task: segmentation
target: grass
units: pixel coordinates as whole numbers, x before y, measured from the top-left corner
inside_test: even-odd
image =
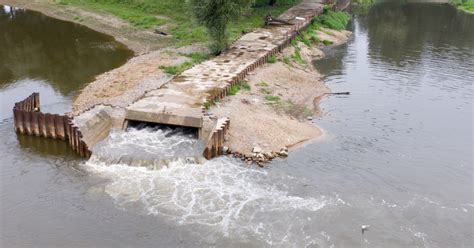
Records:
[[[313,19],[313,22],[319,23],[324,26],[330,28],[330,29],[341,30],[345,29],[351,17],[349,13],[342,11],[335,12],[333,11],[329,8],[325,8],[322,15],[318,16]]]
[[[462,9],[469,12],[474,13],[474,0],[452,0],[452,3],[460,9]]]
[[[146,29],[166,25],[165,31],[171,34],[176,41],[175,44],[179,46],[189,45],[198,42],[208,42],[209,38],[206,29],[195,22],[185,0],[59,0],[59,4],[80,6],[89,9],[108,12],[128,22],[139,29]],[[270,12],[273,16],[277,16],[298,2],[300,0],[280,0],[277,5],[272,7],[267,4],[268,0],[257,0],[248,13],[240,19],[229,24],[228,30],[230,41],[235,40],[243,34],[263,25],[265,16]]]
[[[247,81],[242,80],[230,87],[228,94],[229,95],[236,95],[239,91],[243,89],[244,90],[250,91],[251,90],[251,86],[249,85]]]
[[[191,59],[190,61],[186,61],[182,63],[177,65],[165,66],[160,66],[159,68],[163,70],[166,73],[174,75],[179,74],[184,71],[190,68],[195,64],[199,63],[209,58],[209,55],[204,53],[196,52],[195,53],[183,54],[181,54]]]
[[[295,50],[292,56],[292,59],[298,63],[304,65],[306,64],[306,62],[301,56],[301,48],[297,46],[295,46]]]
[[[268,85],[269,84],[264,81],[262,81],[258,83],[257,82],[256,86],[263,87],[267,87]]]
[[[261,92],[264,94],[268,94],[267,95],[272,93],[269,89],[265,88],[261,88],[260,91]]]
[[[315,32],[321,28],[321,24],[313,19],[313,20],[308,28],[301,32],[301,33],[297,38],[297,40],[303,42],[306,46],[310,47],[314,44],[318,44],[320,41]]]
[[[333,42],[329,40],[323,40],[323,44],[325,45],[329,45],[333,44]]]
[[[369,5],[374,4],[375,0],[356,0],[354,1],[356,4],[365,5]]]
[[[276,107],[282,110],[288,114],[296,118],[304,118],[308,116],[312,116],[313,112],[309,108],[302,104],[298,104],[292,101],[293,100],[288,100],[286,101],[279,101]]]
[[[284,56],[283,57],[283,62],[286,64],[290,65],[291,61],[290,57],[286,55]]]
[[[269,57],[268,62],[269,63],[275,63],[277,60],[277,56],[274,54],[273,54]]]
[[[235,95],[241,90],[241,86],[238,84],[234,84],[236,85],[231,86],[229,90],[228,95]]]
[[[247,81],[243,81],[241,84],[241,88],[245,90],[250,91],[251,89],[250,83],[249,85]]]
[[[317,45],[321,42],[316,33],[322,27],[326,27],[332,29],[340,30],[345,29],[351,17],[347,12],[335,12],[329,9],[330,8],[325,8],[322,15],[314,18],[313,19],[309,27],[300,33],[296,40],[301,42],[305,44],[306,46],[311,47],[315,44]],[[295,61],[301,63],[299,51],[295,51],[295,54],[292,56]],[[333,43],[324,39],[323,44],[329,45]],[[335,35],[328,31],[324,32],[330,35]]]
[[[274,103],[280,101],[280,97],[271,95],[267,95],[265,96],[265,100],[266,100],[271,103]]]

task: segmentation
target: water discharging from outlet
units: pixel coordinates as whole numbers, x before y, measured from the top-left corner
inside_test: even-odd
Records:
[[[191,162],[197,162],[202,158],[202,154],[205,145],[202,141],[197,139],[193,133],[181,128],[174,128],[176,129],[140,126],[128,128],[126,132],[119,130],[112,131],[108,138],[97,145],[93,150],[93,155],[90,160],[97,163],[114,164],[126,164],[132,166],[142,166],[151,169],[158,169],[169,164],[171,161],[180,160]]]
[[[142,129],[131,129],[126,132],[115,131],[93,151],[93,156],[85,164],[86,169],[92,174],[104,179],[103,190],[110,195],[116,204],[125,210],[142,212],[172,221],[185,230],[191,230],[208,237],[208,241],[215,244],[236,238],[249,241],[255,244],[285,246],[289,244],[301,246],[322,242],[311,233],[306,233],[308,225],[315,223],[311,219],[315,212],[331,205],[346,204],[336,196],[301,197],[289,195],[288,191],[293,191],[292,187],[296,184],[295,179],[284,175],[276,175],[265,169],[258,169],[244,165],[236,160],[224,157],[198,164],[193,158],[197,155],[196,151],[202,152],[202,148],[197,140],[181,132],[148,128]],[[162,166],[163,158],[160,156],[167,156],[167,166]]]

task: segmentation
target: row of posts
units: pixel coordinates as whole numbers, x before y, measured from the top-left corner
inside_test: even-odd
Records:
[[[73,123],[71,118],[65,115],[61,115],[46,113],[42,113],[40,110],[40,106],[39,93],[34,93],[22,101],[15,103],[13,110],[15,131],[21,134],[56,139],[66,140],[74,151],[82,157],[90,157],[91,153],[86,144],[82,139],[82,135],[79,129]]]
[[[230,119],[226,117],[226,120],[217,123],[219,126],[216,127],[212,132],[205,149],[203,155],[206,159],[210,159],[219,156],[223,154],[223,145],[225,140],[225,136],[227,133],[230,126]]]

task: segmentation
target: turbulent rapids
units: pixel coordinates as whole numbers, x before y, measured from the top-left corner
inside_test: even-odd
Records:
[[[98,145],[89,161],[84,165],[90,173],[106,180],[103,186],[104,191],[110,196],[118,206],[127,210],[138,208],[148,214],[165,218],[185,226],[192,226],[194,231],[205,233],[216,238],[236,237],[257,240],[268,245],[281,245],[296,244],[300,247],[310,244],[320,243],[314,235],[305,233],[305,226],[312,222],[309,216],[311,212],[317,211],[329,205],[345,204],[336,197],[303,198],[289,195],[288,190],[295,183],[293,179],[283,175],[270,175],[267,170],[250,168],[233,159],[223,157],[198,164],[196,151],[202,151],[200,142],[180,130],[144,128],[113,132],[108,139]],[[166,160],[166,166],[162,165]]]
[[[140,166],[147,167],[151,169],[158,169],[169,164],[171,161],[180,160],[191,162],[199,162],[202,158],[202,152],[204,149],[204,143],[196,138],[194,134],[184,129],[180,128],[173,129],[169,128],[147,127],[140,127],[130,128],[125,132],[118,130],[113,131],[108,138],[96,146],[93,151],[94,156],[90,159],[96,163],[115,164],[126,164],[132,166]]]

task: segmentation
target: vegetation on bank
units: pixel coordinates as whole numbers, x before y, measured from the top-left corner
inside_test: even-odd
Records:
[[[474,0],[451,0],[452,4],[456,6],[460,9],[462,9],[469,12],[474,13]]]
[[[184,71],[190,68],[195,64],[197,64],[208,59],[209,59],[209,55],[205,53],[195,52],[193,53],[185,54],[181,54],[189,58],[191,59],[189,60],[177,65],[164,66],[160,66],[160,70],[161,69],[166,73],[174,75],[179,74]]]
[[[282,61],[288,65],[292,61],[305,66],[306,62],[301,55],[301,48],[297,45],[296,41],[302,42],[308,47],[322,43],[325,45],[330,45],[334,42],[327,40],[320,40],[317,35],[317,31],[321,30],[321,27],[324,27],[332,29],[339,30],[345,29],[351,17],[349,13],[342,11],[334,12],[329,8],[325,8],[323,12],[320,16],[314,17],[311,23],[308,28],[301,32],[297,38],[291,43],[294,48],[294,52],[291,56],[283,56]],[[324,31],[330,35],[333,35],[327,31]]]
[[[210,37],[205,27],[199,24],[193,16],[193,12],[190,6],[190,1],[184,0],[57,0],[61,4],[69,4],[95,10],[108,12],[128,22],[134,26],[141,29],[156,28],[172,35],[176,45],[181,46],[189,45],[198,42],[207,42],[211,41]],[[279,0],[273,5],[269,5],[269,0],[255,0],[251,6],[246,11],[242,13],[241,17],[231,21],[227,27],[227,35],[229,40],[234,40],[241,36],[243,33],[251,31],[255,28],[263,25],[265,16],[270,13],[274,16],[277,16],[301,0]]]
[[[356,4],[365,5],[369,5],[374,4],[375,0],[356,0],[354,1]]]
[[[319,30],[323,27],[326,27],[331,29],[340,30],[345,29],[347,25],[351,18],[350,14],[346,12],[342,11],[335,12],[329,9],[330,8],[325,8],[323,12],[320,16],[314,17],[310,25],[306,30],[302,31],[300,35],[298,36],[297,40],[302,42],[310,48],[313,44],[318,44],[321,42],[326,45],[333,43],[325,40],[324,41],[320,41],[315,32]]]

